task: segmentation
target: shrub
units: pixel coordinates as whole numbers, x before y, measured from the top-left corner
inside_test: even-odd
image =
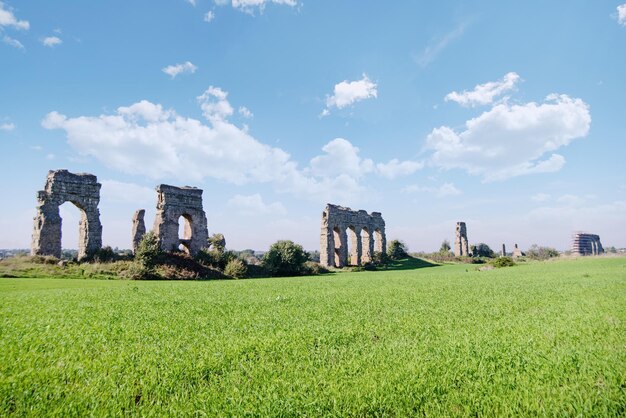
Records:
[[[247,267],[245,263],[239,258],[231,259],[227,264],[224,269],[224,274],[227,276],[238,279],[239,278],[243,278],[247,276]]]
[[[268,252],[264,254],[262,262],[265,267],[272,276],[281,276],[300,275],[306,273],[305,263],[308,261],[308,253],[305,252],[302,246],[289,240],[282,240],[272,244]]]
[[[511,257],[498,257],[491,262],[491,266],[492,265],[497,268],[508,267],[516,265],[516,264]]]
[[[150,231],[143,236],[135,253],[135,260],[144,268],[149,270],[154,268],[158,264],[159,260],[162,255],[162,251],[159,244],[158,239],[154,232]]]
[[[447,254],[450,252],[451,248],[450,242],[448,240],[444,240],[442,243],[440,248],[439,251],[440,254]]]
[[[226,243],[224,235],[220,233],[214,233],[208,240],[210,249],[214,250],[220,253],[224,252],[226,247]]]
[[[389,263],[390,262],[390,258],[386,253],[375,251],[372,256],[372,260],[371,263],[376,266],[383,266]]]
[[[475,257],[484,257],[493,258],[495,254],[493,251],[487,244],[483,243],[478,243],[480,244],[474,245],[472,251],[472,255]]]
[[[406,244],[399,240],[393,240],[387,245],[387,250],[389,257],[393,260],[397,260],[405,258],[408,256]]]
[[[305,274],[310,275],[316,275],[329,273],[328,269],[317,262],[309,260],[305,264]]]
[[[99,262],[103,263],[110,262],[114,261],[116,258],[116,254],[110,246],[106,246],[97,250],[92,254],[88,257],[88,261]]]
[[[534,243],[526,252],[526,256],[531,259],[538,260],[546,260],[550,258],[557,257],[561,254],[555,249],[550,247],[541,247]]]
[[[203,249],[198,252],[195,258],[198,262],[208,267],[211,267],[219,270],[224,271],[229,262],[238,259],[237,254],[233,251],[220,251],[216,249]]]

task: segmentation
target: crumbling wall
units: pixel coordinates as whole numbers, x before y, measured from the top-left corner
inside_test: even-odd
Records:
[[[454,253],[456,257],[463,256],[469,256],[469,248],[468,243],[466,226],[465,222],[457,222],[456,227],[456,236],[454,246]]]
[[[320,245],[320,263],[325,266],[336,267],[343,267],[347,265],[360,265],[372,261],[374,252],[386,253],[386,244],[385,223],[380,212],[373,212],[369,214],[364,210],[355,211],[338,205],[328,204],[322,214]],[[348,231],[351,233],[352,254],[348,254]]]
[[[572,254],[584,256],[585,255],[598,255],[603,253],[604,251],[602,244],[601,244],[599,235],[592,234],[579,232],[573,235],[572,240],[572,246],[571,248]]]
[[[133,252],[136,252],[140,242],[142,238],[146,232],[145,221],[144,222],[145,210],[143,209],[139,209],[134,213],[132,221],[132,244]]]
[[[100,192],[101,184],[97,182],[96,176],[85,173],[72,173],[66,170],[52,170],[48,172],[45,188],[37,193],[37,212],[34,221],[31,250],[31,255],[50,255],[60,258],[62,250],[62,220],[59,213],[59,206],[69,201],[79,208],[81,215],[79,223],[78,258],[80,259],[100,249],[102,245],[102,228],[98,206],[100,198]]]
[[[202,198],[203,190],[193,187],[178,187],[162,184],[156,187],[157,195],[157,210],[154,225],[154,232],[158,239],[162,250],[167,251],[173,251],[178,250],[181,243],[185,251],[193,255],[197,254],[200,249],[208,246],[208,232],[206,215],[203,209]],[[178,234],[179,228],[179,220],[183,216],[185,224],[183,238],[179,238]]]

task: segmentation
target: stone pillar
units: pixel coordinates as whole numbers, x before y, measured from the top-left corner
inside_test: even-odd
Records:
[[[456,257],[463,256],[469,256],[469,248],[467,236],[466,226],[465,222],[457,222],[456,227],[456,234],[454,246],[454,253]]]
[[[133,253],[135,253],[143,236],[146,232],[145,221],[144,222],[145,210],[143,209],[138,209],[134,214],[132,220],[132,243]]]
[[[504,257],[506,256],[506,248],[504,242],[502,245],[501,256]]]

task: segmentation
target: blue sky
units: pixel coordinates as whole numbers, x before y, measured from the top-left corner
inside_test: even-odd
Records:
[[[453,240],[455,221],[466,221],[470,243],[485,242],[494,248],[517,243],[524,249],[534,243],[567,249],[573,231],[583,230],[601,235],[604,246],[626,247],[626,135],[624,127],[626,87],[626,5],[622,1],[490,1],[394,2],[267,0],[200,0],[75,2],[0,1],[0,171],[0,247],[29,247],[36,191],[43,188],[48,170],[61,168],[95,174],[103,185],[100,206],[104,244],[129,248],[132,213],[145,207],[148,227],[154,218],[156,184],[191,185],[203,188],[210,233],[223,232],[231,249],[265,249],[277,239],[293,239],[308,249],[319,249],[320,214],[327,202],[383,213],[389,239],[403,239],[412,251],[435,251],[444,239]],[[68,203],[61,207],[65,247],[76,247],[78,210]]]

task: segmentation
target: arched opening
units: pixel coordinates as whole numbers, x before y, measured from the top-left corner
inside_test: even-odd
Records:
[[[335,226],[333,229],[334,252],[334,266],[337,267],[341,267],[344,265],[343,264],[341,260],[341,233],[339,227]]]
[[[67,201],[59,206],[60,226],[60,235],[59,239],[61,246],[61,259],[72,260],[78,258],[78,251],[81,241],[84,241],[84,236],[87,226],[86,214],[82,208],[73,202]],[[83,222],[85,225],[83,229]]]
[[[373,237],[374,241],[374,252],[378,253],[382,253],[383,251],[382,234],[380,230],[381,229],[376,228],[374,231]]]
[[[371,240],[370,233],[367,227],[363,227],[360,234],[362,246],[362,252],[361,261],[364,265],[366,263],[372,262],[371,245]]]
[[[192,220],[191,216],[187,214],[184,214],[179,217],[178,222],[178,232],[179,244],[178,248],[179,250],[188,254],[190,253],[190,247],[192,235],[192,229],[191,224]]]
[[[346,229],[347,239],[347,243],[348,265],[351,265],[355,266],[359,264],[357,246],[358,246],[357,241],[357,235],[354,226],[350,226]]]

